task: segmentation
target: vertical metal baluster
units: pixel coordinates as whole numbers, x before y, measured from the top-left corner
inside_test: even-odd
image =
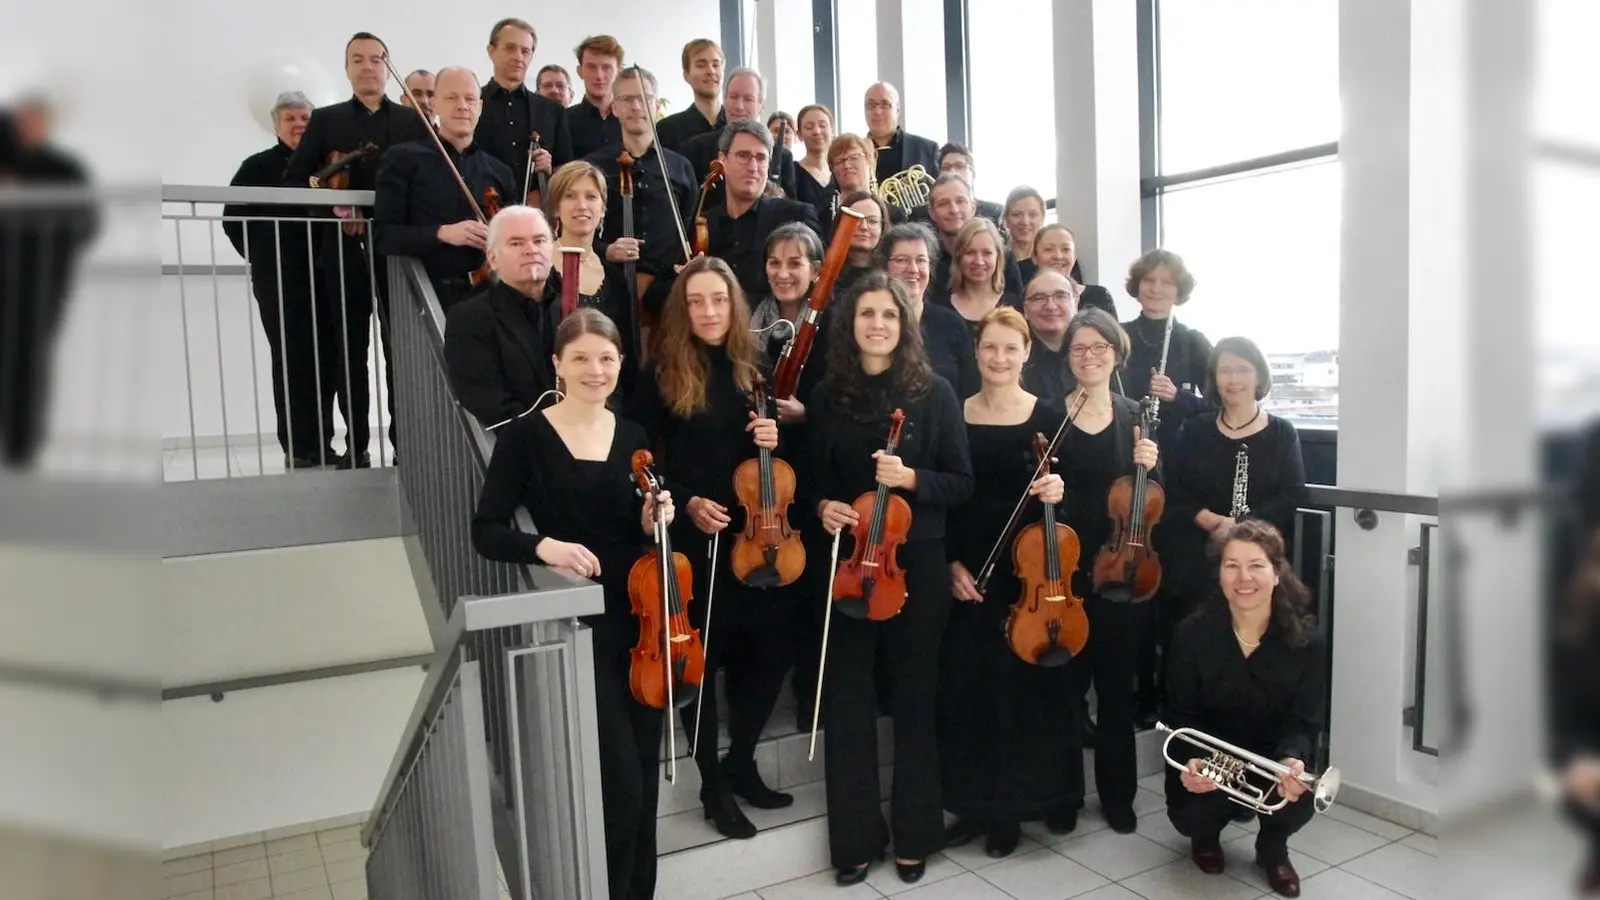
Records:
[[[345,420],[345,454],[348,465],[354,469],[357,452],[353,442],[355,408],[352,369],[355,363],[349,344],[348,289],[343,236],[342,230],[336,244],[339,281],[339,309],[340,321],[339,368],[338,377],[342,377],[346,390],[344,409],[342,415]]]
[[[321,326],[321,311],[318,307],[317,286],[318,269],[315,258],[313,235],[313,222],[308,220],[306,224],[308,258],[310,262],[310,304],[316,396],[316,413],[319,443],[316,449],[318,465],[327,465],[326,451],[331,441],[331,435],[327,434],[327,424],[322,413],[328,405],[323,390],[322,366],[323,356],[323,346],[320,334]],[[342,235],[336,235],[335,240],[342,240]],[[333,228],[340,228],[336,219]]]
[[[285,418],[284,426],[288,447],[284,450],[286,472],[290,471],[293,462],[296,445],[294,439],[293,393],[290,388],[289,367],[289,346],[286,333],[287,302],[284,296],[284,284],[282,258],[282,235],[283,219],[275,220],[273,232],[276,270],[279,274],[279,311],[278,322],[280,355],[279,359],[281,372],[276,375],[282,378],[283,414]],[[306,373],[297,372],[297,377],[303,379]]]
[[[372,357],[373,380],[375,385],[374,400],[378,424],[378,466],[388,465],[389,456],[385,450],[390,419],[385,401],[386,360],[393,364],[390,354],[394,351],[382,337],[382,316],[379,309],[386,303],[378,291],[375,258],[375,238],[371,238],[367,249],[366,260],[369,272],[369,280],[373,286],[375,309],[370,325],[372,332],[371,346],[374,350]],[[392,283],[389,287],[387,302],[391,324],[390,335],[392,339],[394,303]],[[368,229],[370,238],[376,222],[369,222]],[[387,282],[388,274],[387,268],[384,275]],[[394,385],[388,385],[390,391]]]
[[[221,417],[224,441],[223,445],[225,469],[225,478],[232,479],[231,439],[228,418],[226,382],[224,366],[224,351],[220,321],[222,316],[220,305],[220,281],[217,270],[215,235],[217,227],[206,219],[213,295],[214,332],[217,344],[218,384],[221,401]]]
[[[182,220],[173,218],[180,301],[180,309],[183,339],[186,388],[188,403],[190,436],[191,440],[191,456],[194,469],[193,479],[198,481],[198,457],[193,373],[190,357],[190,347],[187,312],[186,275],[184,268],[181,228]]]
[[[241,223],[244,245],[245,270],[244,285],[245,330],[250,353],[251,395],[253,399],[258,457],[258,474],[265,475],[263,440],[257,351],[253,323],[256,316],[252,315],[253,288],[251,275],[253,268],[249,258],[251,219],[243,219]],[[277,305],[280,319],[282,314],[282,288],[280,271],[278,275]],[[241,464],[241,475],[245,474]],[[255,303],[261,302],[256,298]]]

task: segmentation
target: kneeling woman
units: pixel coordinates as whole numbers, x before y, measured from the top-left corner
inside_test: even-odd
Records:
[[[542,564],[602,584],[605,612],[583,619],[593,629],[596,706],[610,898],[651,898],[656,880],[655,833],[663,711],[636,702],[629,688],[630,650],[638,640],[639,624],[631,612],[627,581],[630,568],[648,546],[653,529],[653,503],[636,495],[630,471],[632,453],[647,446],[643,429],[606,409],[622,366],[622,340],[614,323],[600,312],[585,307],[561,322],[554,341],[555,372],[564,396],[555,406],[528,414],[500,430],[472,526],[474,547],[486,558],[521,564]],[[539,533],[519,532],[512,523],[518,505],[526,507]],[[669,523],[674,516],[669,493],[662,491],[663,515]]]
[[[946,508],[964,502],[974,489],[961,408],[949,383],[932,374],[902,285],[880,272],[864,275],[839,304],[825,377],[806,403],[811,464],[805,471],[823,528],[831,534],[865,523],[850,503],[882,484],[909,504],[912,520],[905,542],[896,549],[896,560],[903,569],[907,596],[900,612],[880,622],[833,611],[827,648],[825,769],[831,855],[840,885],[859,883],[892,839],[900,878],[911,883],[922,877],[926,857],[944,847],[935,716],[937,653],[952,599],[944,547]],[[894,722],[894,775],[889,826],[881,817],[876,722],[877,660],[882,655]],[[892,412],[898,408],[906,414],[895,454],[885,453]],[[853,541],[842,542],[839,558],[846,559]]]
[[[1326,653],[1306,610],[1310,594],[1289,569],[1281,534],[1267,522],[1246,519],[1218,533],[1221,599],[1210,601],[1179,625],[1173,639],[1165,713],[1167,726],[1193,728],[1241,748],[1284,763],[1294,773],[1304,772],[1325,721]],[[1193,860],[1204,873],[1222,873],[1225,861],[1218,837],[1236,806],[1214,783],[1198,773],[1201,760],[1193,757],[1184,771],[1168,767],[1166,786],[1169,817],[1177,830],[1191,839]],[[1315,814],[1306,786],[1291,774],[1284,775],[1272,797],[1291,801],[1275,813],[1261,815],[1255,857],[1275,892],[1288,897],[1299,896],[1299,879],[1288,857],[1287,840]],[[1179,763],[1204,751],[1174,739],[1170,756]]]
[[[634,416],[661,452],[661,469],[667,484],[678,486],[688,520],[675,530],[678,546],[694,563],[696,582],[690,614],[708,650],[707,673],[726,666],[730,745],[727,757],[718,764],[716,678],[703,679],[698,704],[684,709],[685,729],[704,733],[695,748],[705,815],[723,835],[744,840],[757,832],[733,800],[735,793],[757,808],[779,808],[792,804],[792,796],[769,789],[758,774],[753,754],[793,659],[794,624],[799,612],[798,584],[756,588],[735,579],[731,566],[738,530],[727,530],[739,513],[733,480],[739,464],[779,445],[776,419],[755,417],[750,398],[757,374],[758,352],[750,330],[749,308],[732,270],[719,258],[701,257],[684,266],[664,304],[658,328],[657,356],[643,374],[633,403]],[[714,571],[707,567],[713,535],[720,535]]]

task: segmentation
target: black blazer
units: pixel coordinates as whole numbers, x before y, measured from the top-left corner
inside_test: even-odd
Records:
[[[918,164],[922,165],[929,175],[937,177],[939,171],[938,160],[938,145],[930,139],[906,132],[903,128],[898,128],[887,146],[877,148],[876,174],[878,181],[882,181],[899,172]]]
[[[764,262],[764,249],[767,239],[776,228],[790,222],[800,222],[808,226],[821,237],[822,232],[815,209],[810,204],[783,198],[760,197],[745,216],[757,216],[751,240],[740,242],[724,226],[724,207],[706,208],[705,215],[708,221],[709,255],[721,258],[732,268],[752,308],[757,301],[769,293]]]
[[[555,376],[551,360],[554,338],[560,314],[555,276],[546,283],[544,296],[533,301],[501,282],[452,307],[446,315],[445,356],[450,384],[460,404],[487,428],[521,415],[534,406],[545,392],[554,388]],[[534,316],[529,315],[530,304],[535,307]]]
[[[421,118],[412,110],[392,101],[385,95],[377,112],[370,111],[353,95],[350,100],[314,109],[300,142],[287,163],[283,183],[288,187],[307,188],[310,177],[323,167],[330,152],[353,152],[366,142],[373,142],[383,151],[394,145],[411,141],[429,139]],[[383,152],[357,159],[349,168],[349,189],[354,190],[374,190]],[[324,207],[318,214],[328,214]]]

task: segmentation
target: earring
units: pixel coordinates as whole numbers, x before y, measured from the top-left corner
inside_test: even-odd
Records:
[[[555,380],[555,391],[559,399],[564,399],[565,395],[563,378],[558,374]]]
[[[555,218],[553,233],[553,238],[557,240],[561,237],[562,231],[562,223],[559,217]]]
[[[595,237],[596,242],[604,237],[604,223],[605,219],[603,215],[599,220]]]

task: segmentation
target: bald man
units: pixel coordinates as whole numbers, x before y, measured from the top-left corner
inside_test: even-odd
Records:
[[[487,231],[488,259],[495,276],[492,285],[448,311],[445,338],[445,355],[450,383],[461,405],[488,429],[532,409],[554,387],[555,377],[552,359],[555,333],[560,321],[557,280],[551,274],[553,235],[543,213],[531,207],[516,205],[507,207],[491,220]]]
[[[488,227],[479,220],[431,139],[397,145],[386,154],[375,184],[378,251],[385,254],[420,258],[446,312],[471,292],[470,274],[483,263]],[[494,188],[503,203],[515,202],[518,181],[506,165],[476,144],[473,138],[482,109],[481,90],[473,70],[453,65],[441,70],[435,78],[434,104],[441,141],[481,209],[487,189]]]
[[[1030,354],[1022,372],[1022,384],[1025,389],[1046,400],[1061,401],[1077,386],[1069,368],[1064,344],[1068,324],[1078,310],[1079,292],[1076,284],[1064,274],[1047,268],[1039,272],[1025,288],[1023,310],[1032,334]]]
[[[930,139],[906,132],[900,125],[901,109],[899,92],[894,86],[885,82],[878,82],[868,89],[865,96],[865,111],[869,135],[877,153],[876,175],[880,182],[897,173],[916,165],[922,165],[930,176],[938,176],[938,145]]]

